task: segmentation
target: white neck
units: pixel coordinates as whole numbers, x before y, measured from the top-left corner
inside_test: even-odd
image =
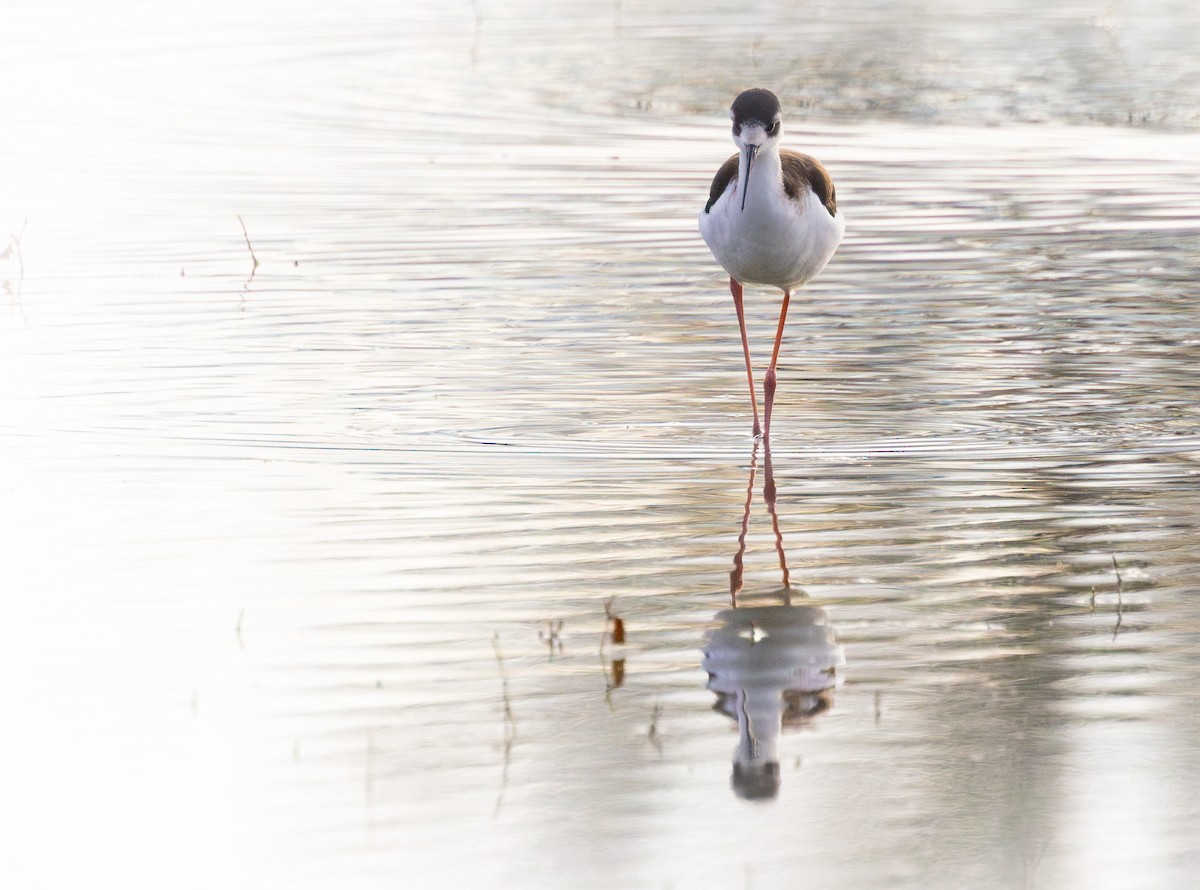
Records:
[[[760,208],[779,201],[782,194],[782,168],[778,140],[771,140],[764,144],[759,150],[752,164],[749,191],[745,192],[747,175],[744,152],[739,157],[739,167],[738,174],[739,194],[745,194],[745,209]]]

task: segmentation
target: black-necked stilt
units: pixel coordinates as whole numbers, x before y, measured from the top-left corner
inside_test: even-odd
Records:
[[[743,307],[743,284],[760,284],[782,288],[784,295],[770,364],[764,382],[764,435],[769,434],[779,353],[791,292],[816,276],[832,256],[844,235],[845,221],[837,209],[834,184],[822,164],[811,156],[780,148],[781,106],[775,94],[765,89],[752,89],[742,92],[731,105],[732,137],[739,150],[720,167],[712,182],[709,199],[699,218],[700,232],[716,259],[730,275],[730,286],[739,323],[754,416],[754,435],[761,434]]]

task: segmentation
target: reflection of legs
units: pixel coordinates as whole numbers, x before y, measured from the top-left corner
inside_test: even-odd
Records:
[[[764,382],[765,410],[764,425],[764,436],[769,436],[771,416],[777,382],[776,368],[790,299],[790,292],[785,290],[770,364]]]
[[[757,462],[758,448],[758,440],[756,437],[752,451],[747,492],[738,544],[738,548],[734,558],[734,568],[730,574],[730,586],[731,604],[732,608],[737,608],[737,596],[743,586],[744,559],[746,548],[746,538],[749,524]]]
[[[757,406],[757,402],[752,370],[751,359],[744,316],[743,301],[743,286],[731,276],[730,281],[730,287],[739,324],[741,339],[745,360],[747,377],[753,412],[754,421],[753,426],[753,435],[757,436],[761,433]]]
[[[790,580],[776,506],[777,491],[773,474],[773,469],[769,436],[764,436],[764,499],[767,505],[772,525],[786,600],[785,604],[790,606]]]

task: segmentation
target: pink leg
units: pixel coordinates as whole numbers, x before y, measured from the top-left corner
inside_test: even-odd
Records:
[[[730,281],[730,288],[733,298],[738,321],[745,360],[747,377],[753,412],[754,421],[753,426],[753,434],[756,438],[761,433],[749,346],[744,316],[743,299],[743,286],[731,276]]]
[[[764,437],[769,436],[770,428],[770,422],[777,382],[776,367],[780,350],[785,323],[790,300],[790,292],[785,290],[770,364],[764,381],[765,417]]]

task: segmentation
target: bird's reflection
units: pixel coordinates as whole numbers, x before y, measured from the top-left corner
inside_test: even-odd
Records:
[[[730,584],[731,607],[715,616],[716,626],[705,642],[703,665],[709,676],[708,688],[718,695],[714,709],[737,721],[739,740],[734,756],[732,782],[736,794],[749,800],[775,797],[781,785],[777,741],[782,729],[800,727],[831,706],[833,689],[840,683],[844,655],[823,609],[810,601],[804,592],[791,586],[776,507],[776,494],[769,439],[763,440],[763,495],[770,516],[782,579],[781,586],[757,592],[743,590],[744,564],[760,444],[756,441],[752,454],[746,500]]]

